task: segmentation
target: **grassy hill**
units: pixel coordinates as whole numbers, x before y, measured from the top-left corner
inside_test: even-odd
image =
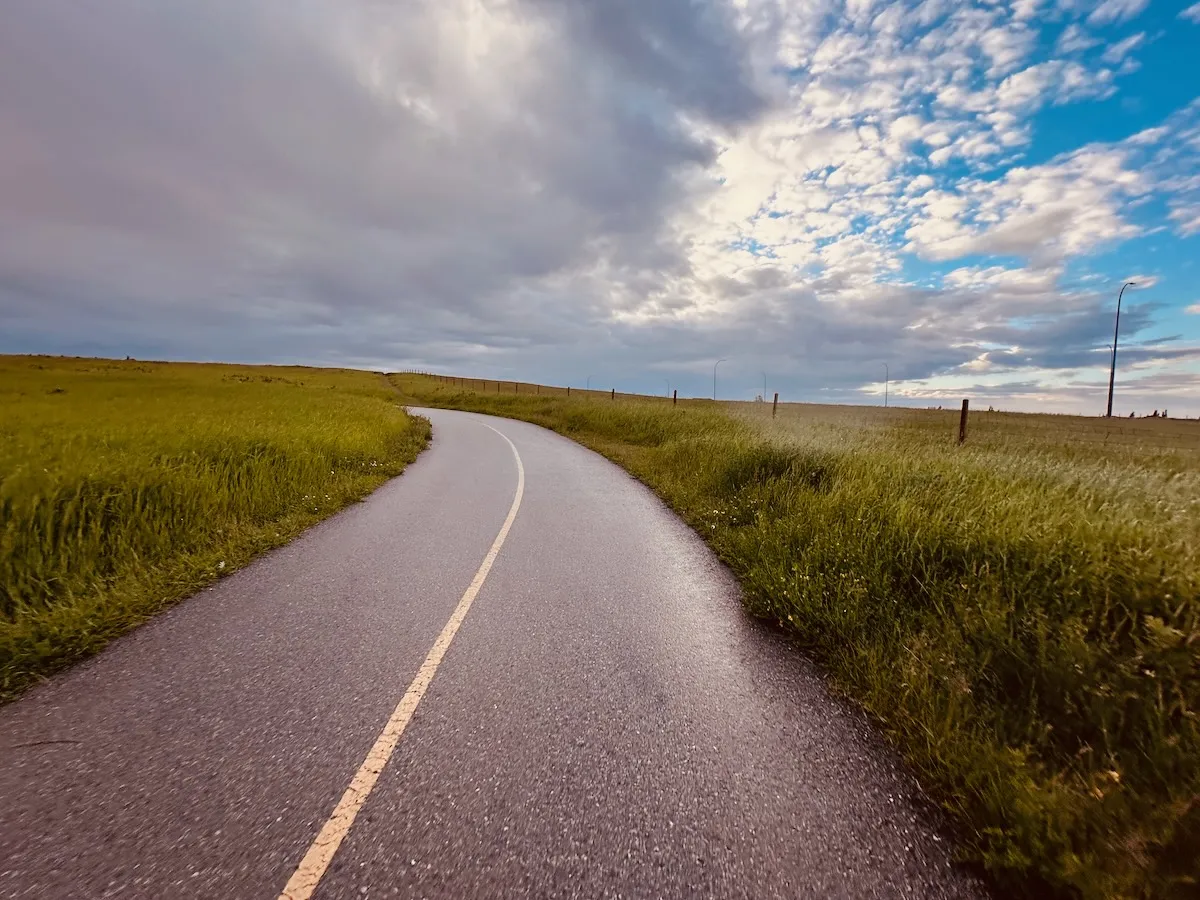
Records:
[[[92,653],[148,617],[371,491],[414,459],[429,438],[428,422],[407,416],[380,375],[356,371],[0,356],[0,699],[10,698],[39,678]]]

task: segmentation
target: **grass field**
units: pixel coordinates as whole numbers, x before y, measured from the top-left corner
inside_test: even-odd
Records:
[[[419,376],[393,376],[394,384],[413,402],[507,415],[551,427],[604,453],[641,478],[697,529],[740,577],[751,612],[781,622],[823,664],[836,686],[874,714],[930,794],[958,824],[965,856],[987,867],[1005,895],[1184,898],[1200,891],[1200,422],[1089,419],[974,412],[966,446],[956,446],[958,412],[785,405],[773,421],[767,404],[684,403],[574,392],[508,383],[450,382]]]
[[[405,467],[426,444],[429,423],[406,416],[384,379],[372,373],[317,369],[150,363],[32,357],[0,357],[0,699],[9,699],[40,677],[89,654],[150,616],[365,494]]]

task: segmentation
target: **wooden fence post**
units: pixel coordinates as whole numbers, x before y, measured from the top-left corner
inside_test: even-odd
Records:
[[[611,392],[611,398],[609,399],[615,400],[615,388],[613,388]]]
[[[673,391],[673,397],[672,395],[673,402],[673,406],[678,404],[677,403],[677,389]]]
[[[967,435],[968,412],[969,400],[964,398],[962,404],[959,427],[958,442],[960,445],[965,442]]]
[[[776,417],[779,393],[775,391],[774,396],[772,410],[772,418]]]
[[[570,396],[570,386],[567,386],[566,391],[566,395],[568,399]]]

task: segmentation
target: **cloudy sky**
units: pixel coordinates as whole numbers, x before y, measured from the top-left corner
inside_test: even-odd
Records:
[[[925,406],[968,396],[1009,409],[1102,412],[1117,290],[1125,280],[1117,409],[1200,415],[1200,4],[1136,0],[393,0],[11,0],[0,11],[0,351],[409,368],[653,392],[710,393],[717,358],[722,396],[751,399],[766,383],[785,398],[878,403],[887,369],[898,401]]]

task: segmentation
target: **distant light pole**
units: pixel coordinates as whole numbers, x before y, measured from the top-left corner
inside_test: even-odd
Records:
[[[586,385],[585,390],[590,390],[590,378],[593,376],[589,375],[588,374],[586,381]]]
[[[1130,282],[1124,284],[1119,292],[1114,331],[1114,338],[1112,349],[1110,376],[1106,417],[1112,417],[1112,412],[1118,339],[1119,329],[1119,323],[1121,300],[1124,291],[1127,287],[1135,285],[1137,283]]]
[[[764,401],[767,395],[767,377],[765,372],[763,372],[763,382],[764,388],[762,396]]]
[[[664,377],[664,381],[666,385],[666,394],[665,396],[669,397],[671,388],[670,389],[670,384],[669,379],[665,378]]]
[[[717,361],[714,365],[713,374],[713,399],[717,400],[717,368],[721,362],[728,361],[723,358]]]
[[[888,385],[890,378],[890,371],[887,363],[882,363],[885,369],[885,409],[888,405]]]

